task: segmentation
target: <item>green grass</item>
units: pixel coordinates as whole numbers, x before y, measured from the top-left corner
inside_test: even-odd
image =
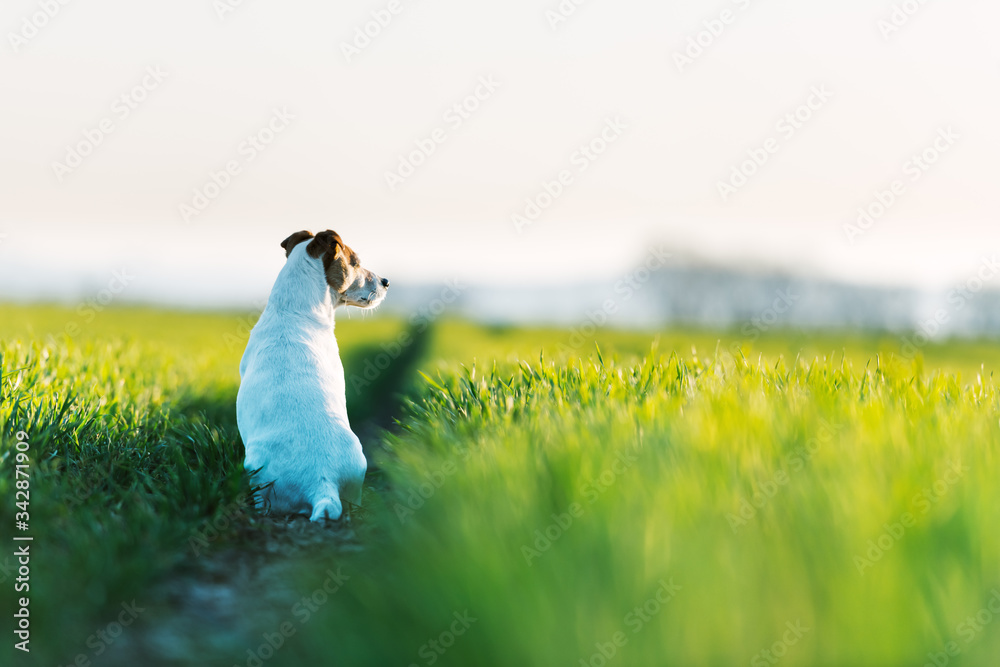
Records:
[[[891,335],[771,333],[749,343],[733,333],[673,330],[650,335],[603,330],[581,341],[565,330],[489,329],[458,321],[442,322],[417,344],[393,350],[406,328],[400,321],[355,318],[337,323],[349,377],[364,377],[366,363],[385,353],[391,368],[358,385],[350,401],[354,423],[386,423],[371,401],[401,398],[392,435],[372,430],[378,467],[354,524],[362,550],[294,552],[293,599],[319,591],[332,570],[347,577],[313,612],[276,602],[265,620],[248,619],[237,637],[219,627],[201,627],[204,637],[224,637],[188,664],[241,664],[283,625],[293,631],[267,665],[633,665],[768,665],[772,648],[783,665],[921,665],[933,658],[963,665],[994,665],[1000,646],[1000,616],[987,606],[1000,589],[998,389],[991,373],[1000,359],[1000,346],[989,341],[930,345],[914,362],[899,359],[900,341]],[[33,664],[60,664],[87,649],[86,638],[113,619],[122,601],[138,600],[192,559],[191,538],[215,516],[241,515],[209,548],[216,554],[251,548],[258,519],[246,509],[247,481],[233,413],[244,316],[113,310],[102,313],[71,339],[63,334],[71,310],[0,306],[3,394],[0,402],[1,534],[12,532],[15,432],[28,431],[31,444],[32,602]],[[10,579],[0,589],[4,610],[15,607]],[[155,625],[170,612],[155,606],[140,623]]]

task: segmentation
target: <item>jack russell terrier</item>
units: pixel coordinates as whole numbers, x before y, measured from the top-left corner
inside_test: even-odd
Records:
[[[338,233],[328,230],[315,235],[307,231],[297,232],[282,242],[287,260],[275,283],[263,313],[253,329],[240,365],[241,383],[237,399],[237,424],[246,449],[245,468],[259,471],[261,484],[274,483],[259,493],[257,500],[277,514],[308,514],[312,521],[341,518],[344,501],[359,505],[367,464],[360,442],[351,429],[347,415],[345,375],[334,333],[334,312],[341,305],[369,309],[381,304],[390,282],[361,267],[357,254],[343,243]]]

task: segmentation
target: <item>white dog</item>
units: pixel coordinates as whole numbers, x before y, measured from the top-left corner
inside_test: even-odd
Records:
[[[328,230],[315,235],[300,231],[282,242],[287,260],[276,281],[265,309],[251,333],[240,367],[241,383],[237,399],[237,422],[246,450],[245,468],[261,471],[257,479],[262,484],[274,482],[257,500],[268,504],[273,513],[310,515],[312,521],[341,518],[344,500],[359,505],[367,464],[359,439],[353,434],[348,420],[344,371],[334,333],[334,312],[339,306],[375,307],[384,299],[390,282],[361,267],[356,253],[344,244],[337,233]]]

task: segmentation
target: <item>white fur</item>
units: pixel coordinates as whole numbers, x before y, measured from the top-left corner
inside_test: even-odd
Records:
[[[276,281],[266,307],[252,332],[240,365],[241,383],[237,400],[237,423],[246,448],[245,467],[249,470],[262,469],[255,481],[260,484],[275,482],[260,498],[276,513],[309,514],[312,521],[341,518],[343,500],[359,504],[367,464],[362,448],[348,421],[344,371],[334,333],[334,312],[338,302],[327,284],[321,260],[308,256],[306,241],[294,247]]]

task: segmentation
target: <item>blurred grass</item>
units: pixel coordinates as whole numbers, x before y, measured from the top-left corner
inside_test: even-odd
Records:
[[[392,472],[400,488],[387,500],[381,523],[396,525],[383,546],[367,555],[359,581],[344,589],[327,625],[310,633],[315,651],[328,636],[357,664],[402,664],[445,628],[451,612],[468,609],[481,620],[447,655],[446,664],[599,664],[600,645],[623,630],[628,640],[618,659],[628,665],[705,665],[770,664],[762,653],[784,637],[788,622],[809,630],[781,659],[787,665],[918,665],[952,641],[960,643],[963,665],[991,665],[1000,653],[1000,622],[966,642],[959,625],[978,613],[1000,587],[1000,506],[994,481],[998,471],[997,390],[992,384],[961,387],[951,375],[917,378],[908,364],[859,369],[833,360],[772,365],[654,354],[637,364],[602,363],[595,354],[591,359],[449,374],[414,407],[405,432],[392,440]],[[663,580],[683,587],[638,633],[628,615],[649,601]],[[364,646],[365,629],[388,617],[403,648]],[[425,499],[412,502],[414,492],[452,464],[458,469]],[[885,532],[893,538],[883,554],[869,551]],[[913,526],[894,536],[904,512],[913,515]]]
[[[919,665],[954,640],[964,665],[992,665],[1000,650],[1000,623],[986,623],[967,641],[966,619],[984,608],[1000,582],[997,402],[994,380],[1000,346],[990,341],[932,344],[914,363],[899,360],[900,339],[890,335],[769,333],[750,343],[733,333],[673,329],[655,334],[601,330],[586,338],[565,330],[492,328],[449,319],[422,333],[395,319],[338,319],[337,332],[347,371],[353,421],[382,418],[371,406],[394,398],[404,402],[397,434],[383,437],[385,480],[369,491],[360,531],[366,550],[337,557],[351,578],[305,625],[268,664],[428,665],[439,656],[432,645],[466,609],[476,620],[439,661],[454,665],[599,664],[619,631],[627,640],[613,659],[628,665],[772,664],[764,655],[796,621],[809,630],[780,660],[787,665]],[[86,323],[72,309],[0,305],[0,488],[12,499],[14,433],[27,430],[32,444],[32,616],[39,661],[71,660],[122,601],[141,600],[148,587],[190,556],[189,540],[205,520],[245,507],[248,488],[234,413],[239,359],[252,318],[244,314],[199,314],[111,308]],[[868,567],[857,562],[909,512],[914,524]],[[331,562],[303,557],[298,591],[320,587]],[[220,664],[247,664],[247,645],[220,648]],[[0,510],[0,535],[10,533],[15,510],[11,499]],[[682,587],[668,603],[651,602],[663,582]],[[409,369],[390,380],[368,364],[399,368]],[[5,610],[14,607],[9,578],[0,589]],[[958,479],[948,473],[957,460],[965,468]],[[70,321],[81,326],[74,338],[64,334]],[[216,664],[204,655],[190,664]]]
[[[760,331],[749,339],[737,330],[719,331],[680,327],[652,333],[600,328],[589,337],[578,334],[588,328],[487,326],[445,317],[431,326],[421,368],[426,371],[450,368],[457,364],[535,359],[541,350],[550,357],[589,355],[595,342],[608,351],[632,362],[645,356],[654,337],[662,349],[713,355],[717,347],[728,352],[738,345],[749,355],[808,359],[846,355],[847,360],[860,365],[877,358],[901,357],[903,337],[891,333],[847,331]],[[25,306],[0,304],[0,340],[97,341],[132,339],[202,359],[204,377],[238,381],[238,361],[257,313],[234,312],[230,313],[174,312],[148,308],[109,308],[87,321],[89,316],[61,306]],[[374,318],[341,310],[337,323],[337,337],[345,356],[348,378],[355,374],[362,379],[368,357],[356,359],[351,350],[364,345],[368,354],[389,352],[410,331],[404,319]],[[1000,370],[1000,345],[992,339],[933,342],[920,349],[926,367],[971,378],[979,373],[983,365],[987,376]],[[77,324],[81,333],[72,337],[64,336],[67,326]]]

